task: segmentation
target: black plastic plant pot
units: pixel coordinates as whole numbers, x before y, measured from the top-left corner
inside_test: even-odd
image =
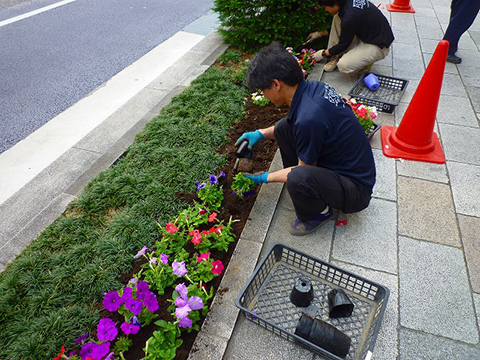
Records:
[[[290,301],[298,307],[308,307],[313,299],[314,296],[312,284],[310,279],[303,277],[298,278],[290,294]]]
[[[343,358],[348,354],[351,343],[351,338],[333,326],[321,320],[313,318],[303,313],[297,324],[295,334],[333,354]]]
[[[342,289],[332,289],[328,294],[328,302],[330,311],[329,312],[329,317],[332,318],[349,317],[352,313],[354,308],[354,304],[350,300],[346,294]]]

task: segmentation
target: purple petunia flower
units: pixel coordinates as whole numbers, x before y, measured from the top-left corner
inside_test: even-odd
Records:
[[[110,342],[106,342],[100,344],[91,352],[90,357],[95,360],[102,360],[110,351]]]
[[[125,287],[123,290],[122,298],[122,302],[125,302],[131,299],[132,299],[132,295],[133,289],[129,287]]]
[[[192,327],[192,320],[187,317],[183,317],[185,318],[179,320],[179,327],[182,328],[188,328]]]
[[[199,184],[199,183],[198,179],[196,182],[196,186],[197,190],[201,190],[201,189],[205,188],[206,184],[205,183]]]
[[[75,344],[83,343],[86,338],[88,337],[88,333],[86,333],[82,335],[75,339]]]
[[[160,261],[164,264],[167,264],[168,262],[168,260],[169,256],[163,253],[162,253],[160,257]]]
[[[148,248],[146,246],[142,246],[144,247],[140,250],[138,252],[134,257],[136,259],[140,257],[141,256],[143,256]]]
[[[140,326],[135,325],[124,322],[124,323],[120,326],[122,331],[126,334],[136,334],[140,330]]]
[[[104,360],[114,360],[114,352],[110,352]]]
[[[175,261],[172,263],[172,267],[174,274],[180,277],[184,276],[187,272],[186,266],[184,261],[180,262]]]
[[[150,312],[154,312],[159,309],[159,306],[156,295],[154,293],[150,292],[145,296],[144,303],[144,304]]]
[[[175,292],[176,290],[180,295],[182,299],[187,300],[188,293],[188,289],[186,285],[184,283],[180,283],[182,284],[178,284],[175,288]]]
[[[111,291],[106,294],[103,301],[103,304],[105,308],[106,309],[112,312],[113,312],[117,311],[124,301],[121,300],[123,299],[119,296],[117,291]]]
[[[219,177],[224,177],[225,179],[226,175],[225,172],[221,171],[220,172]]]
[[[138,326],[141,326],[141,324],[137,317],[134,315],[135,316],[131,316],[130,320],[130,324]]]
[[[156,264],[157,263],[157,259],[158,258],[154,257],[149,261],[151,264]]]
[[[214,175],[210,175],[209,178],[210,184],[213,185],[217,183],[218,181],[217,177]]]
[[[187,305],[185,305],[185,306],[177,308],[176,307],[175,314],[176,316],[179,320],[184,318],[188,316],[188,315],[191,310],[189,306]]]
[[[198,310],[202,309],[204,305],[202,300],[200,297],[196,296],[192,296],[188,301],[188,306],[193,310]]]
[[[247,197],[255,194],[255,190],[252,190],[248,191],[243,194],[243,198],[246,198]]]
[[[108,318],[102,318],[99,323],[97,327],[97,338],[102,341],[109,341],[114,340],[118,332],[114,321]]]
[[[139,315],[143,306],[141,301],[137,301],[133,299],[129,299],[131,300],[127,300],[125,303],[126,308],[131,311],[134,315]]]
[[[141,281],[137,284],[136,297],[137,299],[143,301],[149,292],[149,286],[147,282],[145,281]]]
[[[187,301],[181,297],[177,297],[175,300],[175,305],[178,307],[182,307],[186,305],[187,303]]]
[[[85,343],[82,347],[80,351],[80,355],[82,359],[83,360],[87,358],[88,357],[92,358],[91,353],[92,355],[92,351],[98,347],[98,344],[91,342],[87,343]]]

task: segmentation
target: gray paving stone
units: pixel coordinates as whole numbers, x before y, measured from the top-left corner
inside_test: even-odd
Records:
[[[452,198],[449,186],[444,184],[399,176],[398,179],[398,230],[399,234],[415,238],[458,247],[461,245]]]
[[[193,346],[189,355],[188,360],[222,360],[228,343],[228,339],[223,338],[210,334],[201,331],[198,334],[194,346]]]
[[[429,26],[421,26],[417,25],[417,31],[420,38],[425,38],[429,39],[438,40],[442,39],[443,35],[443,33],[439,27],[438,26],[438,22],[436,18],[429,18],[427,19],[432,19],[431,21],[435,22],[437,27],[433,27],[434,24],[426,24]],[[422,23],[425,23],[425,18],[422,19]]]
[[[469,99],[467,98],[451,96],[441,95],[439,101],[437,113],[437,121],[441,123],[446,123],[474,127],[478,127],[478,121]]]
[[[357,82],[359,80],[360,76],[356,74],[345,74],[338,71],[328,72],[324,72],[322,76],[322,81],[327,83],[334,87],[335,90],[343,96],[347,97],[349,92],[352,88]]]
[[[390,66],[380,64],[377,62],[376,64],[375,62],[371,69],[371,72],[377,75],[381,75],[393,77],[393,72],[391,64]]]
[[[394,119],[395,115],[393,113],[391,114],[379,112],[378,115],[377,119],[374,121],[378,124],[382,126],[394,126]],[[370,143],[373,149],[382,149],[381,140],[381,131],[380,129],[373,137],[370,141]]]
[[[480,128],[475,128],[446,124],[439,124],[440,132],[446,159],[469,164],[480,165]]]
[[[480,113],[480,87],[466,87],[467,92],[470,99],[474,108],[477,113]]]
[[[394,48],[393,69],[394,77],[405,79],[421,79],[424,73],[425,69],[422,54],[419,47],[413,46],[409,43],[397,43]]]
[[[262,252],[263,256],[273,244],[278,242],[308,254],[324,261],[328,261],[331,249],[336,218],[334,217],[315,232],[304,236],[292,236],[288,231],[289,226],[296,216],[292,202],[287,190],[284,188],[276,209],[271,225],[265,240],[265,244]]]
[[[399,175],[438,182],[447,184],[449,181],[448,177],[446,173],[446,164],[436,164],[424,162],[403,160],[397,160],[397,171]]]
[[[447,74],[445,73],[443,77],[442,87],[441,91],[441,95],[447,95],[463,97],[468,97],[461,79],[459,75],[451,74]]]
[[[480,293],[480,244],[479,240],[480,228],[480,218],[463,216],[464,215],[458,215],[460,228],[466,261],[471,285],[473,291]]]
[[[400,360],[453,360],[480,359],[480,351],[478,348],[443,338],[401,328],[400,331]]]
[[[468,32],[473,40],[477,46],[480,44],[480,28],[477,30],[473,30],[474,26],[473,25],[475,24],[472,24],[472,27],[471,27],[469,32]]]
[[[468,32],[465,32],[461,37],[458,44],[458,49],[461,50],[477,51],[478,53],[478,50],[474,40],[472,38]]]
[[[238,320],[235,330],[228,344],[224,359],[233,360],[265,360],[269,359],[284,360],[289,360],[293,359],[300,360],[313,360],[313,354],[309,351],[295,344],[248,320],[242,314]]]
[[[435,11],[430,7],[421,7],[415,6],[415,11],[416,11],[414,15],[415,18],[428,17],[436,17]]]
[[[218,14],[213,11],[209,11],[204,15],[188,25],[182,30],[184,31],[198,34],[206,36],[220,25],[218,18]]]
[[[367,269],[338,261],[332,263],[340,268],[351,272],[388,288],[390,293],[384,317],[382,323],[380,331],[377,338],[373,352],[373,360],[380,360],[397,359],[398,355],[398,342],[397,329],[399,325],[398,308],[398,277],[393,275],[382,272]]]
[[[462,66],[458,66],[462,79],[465,85],[471,87],[475,87],[480,88],[480,68],[478,67],[468,66],[467,64],[463,64],[463,62],[462,61]],[[480,62],[480,58],[478,61]]]
[[[465,73],[468,74],[473,75],[479,71],[480,65],[480,53],[477,49],[473,50],[461,49],[456,54],[462,58],[462,62],[460,67],[459,65],[459,70],[465,69]],[[472,68],[471,70],[468,68]]]
[[[476,344],[479,340],[472,300],[470,293],[462,250],[452,247],[400,237],[399,242],[399,276],[400,322],[402,326],[472,344]]]
[[[385,157],[381,150],[373,149],[373,151],[376,167],[376,183],[373,190],[373,196],[384,199],[389,200],[395,201],[397,196],[396,193],[396,178],[395,163],[395,159]]]
[[[420,82],[420,79],[409,79],[408,78],[409,82],[401,99],[400,98],[400,103],[404,103],[408,104],[410,103],[412,98],[416,91]],[[397,77],[403,79],[401,75]]]
[[[447,161],[447,167],[451,181],[451,185],[456,212],[462,214],[480,217],[480,166],[477,166]]]
[[[477,319],[477,323],[480,329],[480,294],[478,294],[474,293],[473,296],[476,311]]]
[[[397,273],[397,213],[395,203],[389,201],[373,198],[368,208],[358,213],[345,215],[348,222],[346,226],[338,226],[335,233],[332,256],[332,260],[338,260],[370,268],[376,270],[380,270],[395,274]]]

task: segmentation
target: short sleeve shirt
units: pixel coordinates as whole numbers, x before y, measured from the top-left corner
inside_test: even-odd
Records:
[[[353,181],[368,188],[373,189],[376,175],[374,159],[368,138],[349,105],[345,103],[330,85],[322,82],[312,81],[304,81],[299,84],[294,96],[288,116],[288,121],[292,125],[295,139],[298,158],[307,164],[313,164],[330,169],[349,178]]]

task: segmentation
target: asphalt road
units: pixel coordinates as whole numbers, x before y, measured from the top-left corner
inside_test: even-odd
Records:
[[[133,63],[149,51],[204,14],[212,7],[212,0],[77,0],[12,23],[5,24],[9,19],[60,2],[41,0],[1,0],[0,17],[0,154],[26,137],[63,111],[87,95],[116,74]]]

